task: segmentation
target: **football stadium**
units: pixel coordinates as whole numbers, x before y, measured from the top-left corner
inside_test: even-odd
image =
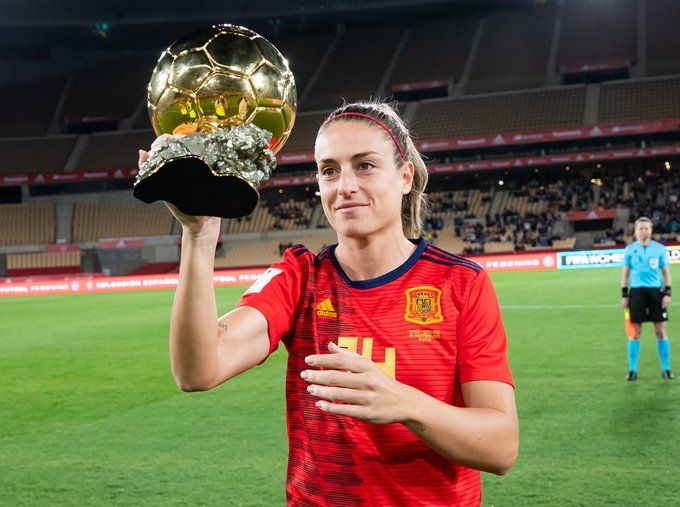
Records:
[[[671,279],[680,278],[680,14],[676,0],[244,0],[199,2],[7,0],[0,8],[0,85],[4,121],[0,125],[0,505],[244,505],[427,505],[473,505],[479,502],[420,499],[417,487],[393,483],[398,493],[366,500],[348,494],[363,483],[341,483],[348,496],[327,488],[327,476],[301,488],[312,496],[291,496],[288,462],[298,426],[290,411],[294,343],[284,340],[266,361],[214,388],[180,389],[171,369],[171,311],[181,296],[180,260],[188,262],[188,231],[161,200],[192,209],[227,209],[218,225],[212,280],[218,317],[235,309],[244,295],[261,292],[281,270],[284,258],[331,262],[348,284],[372,281],[348,276],[336,245],[345,228],[327,206],[329,178],[314,157],[317,138],[335,127],[327,118],[344,103],[368,100],[388,102],[403,120],[425,162],[430,213],[419,232],[423,255],[442,268],[488,273],[500,305],[519,423],[519,451],[509,471],[481,467],[481,504],[487,506],[580,505],[671,506],[680,504],[680,382],[669,373],[677,363],[680,302],[663,298],[663,322],[644,322],[633,368],[630,350],[632,299],[638,267],[626,246],[642,244],[638,219],[648,217],[653,227],[647,240],[663,245],[661,258],[648,261],[661,296],[671,296]],[[207,190],[194,164],[175,181],[154,179],[171,168],[146,170],[139,151],[161,154],[152,144],[161,134],[219,135],[252,126],[266,135],[252,171],[242,151],[213,175]],[[433,278],[396,313],[417,327],[418,343],[438,342],[443,309]],[[314,299],[309,311],[325,326],[364,305],[350,296]],[[391,126],[372,118],[354,127],[380,131],[391,149],[410,152]],[[363,342],[363,351],[351,348],[388,375],[389,349]],[[139,183],[161,185],[175,186],[171,197],[142,202]],[[622,306],[622,269],[632,272],[630,314]],[[340,453],[323,457],[341,468],[363,467]],[[227,145],[254,144],[251,137],[234,134]],[[320,432],[311,447],[338,435]],[[406,271],[406,263],[374,280]],[[665,337],[673,352],[661,352]],[[375,311],[376,324],[388,317]]]

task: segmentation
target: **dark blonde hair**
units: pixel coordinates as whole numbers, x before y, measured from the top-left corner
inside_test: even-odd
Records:
[[[422,233],[423,223],[429,214],[429,204],[425,189],[428,179],[428,172],[424,160],[415,145],[408,129],[396,110],[390,104],[381,102],[357,102],[344,105],[332,112],[319,130],[318,136],[333,120],[333,116],[349,113],[356,113],[368,115],[383,123],[395,137],[403,153],[404,157],[387,132],[385,134],[394,148],[395,164],[399,167],[405,162],[411,162],[414,167],[414,178],[410,192],[403,196],[401,214],[403,231],[406,237],[420,237]],[[377,126],[375,122],[359,116],[345,116],[339,119],[349,121],[359,121]]]

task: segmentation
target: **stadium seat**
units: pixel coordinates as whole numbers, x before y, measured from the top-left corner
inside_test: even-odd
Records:
[[[73,273],[81,271],[81,251],[60,251],[58,252],[47,252],[33,253],[11,254],[7,254],[7,276],[18,276]]]
[[[48,172],[62,172],[78,138],[74,134],[66,136],[55,136],[38,138],[12,139],[0,139],[0,174],[14,174]]]
[[[144,149],[148,150],[151,144],[156,137],[151,129],[129,131],[98,133],[92,134],[85,149],[76,165],[78,170],[101,169],[106,169],[128,167],[136,167],[138,159],[138,149]]]
[[[470,77],[465,90],[465,94],[475,94],[542,87],[545,82],[551,41],[556,13],[555,7],[547,7],[495,12],[489,15]]]
[[[307,151],[309,152],[313,151],[317,133],[321,125],[328,115],[328,112],[320,112],[304,113],[304,112],[297,115],[291,135],[282,149],[282,153],[287,153]]]
[[[646,16],[646,31],[647,35],[646,48],[647,63],[646,76],[655,76],[675,74],[680,73],[680,34],[678,30],[677,17],[669,14],[676,11],[678,5],[676,0],[645,0]]]
[[[366,29],[351,30],[344,33],[334,52],[322,70],[319,79],[310,91],[310,95],[305,103],[300,105],[307,110],[321,110],[332,109],[341,105],[343,99],[350,101],[368,98],[375,95],[387,68],[393,56],[404,28],[396,25],[387,27],[374,27]],[[370,51],[365,51],[367,44],[370,44]]]
[[[55,228],[54,205],[50,203],[31,203],[27,204],[6,204],[0,205],[0,246],[27,245],[49,244],[54,242]]]
[[[4,87],[0,88],[0,96],[2,96],[2,113],[4,118],[13,120],[0,123],[0,137],[37,136],[42,136],[46,135],[60,97],[64,89],[66,78],[61,78],[50,79]]]
[[[506,242],[486,242],[484,245],[484,254],[497,253],[502,253],[513,252],[515,249],[515,244],[511,241]]]
[[[680,118],[680,77],[668,77],[631,81],[603,83],[602,87],[599,106],[599,123],[629,122],[667,118]]]
[[[435,99],[422,101],[417,110],[413,129],[420,140],[494,133],[540,130],[560,127],[581,125],[583,121],[585,98],[585,86],[577,85],[536,91],[516,92],[499,95],[477,96],[458,99]]]
[[[114,238],[171,235],[175,219],[167,208],[161,203],[156,203],[149,205],[138,205],[106,204],[87,202],[77,202],[75,206],[73,224],[73,242],[95,242],[103,238]]]
[[[64,121],[79,121],[95,117],[107,117],[115,119],[130,118],[145,96],[145,91],[154,67],[156,56],[122,58],[105,62],[85,68],[75,73],[73,83],[68,93],[64,107]]]
[[[417,23],[412,27],[410,36],[395,66],[391,79],[391,84],[398,84],[451,79],[455,82],[460,81],[479,20],[473,17],[442,19]]]
[[[557,64],[558,68],[575,64],[598,63],[606,62],[612,59],[623,59],[635,63],[637,59],[637,44],[636,37],[631,35],[637,33],[637,5],[635,0],[572,0],[565,2],[564,23],[561,32]]]

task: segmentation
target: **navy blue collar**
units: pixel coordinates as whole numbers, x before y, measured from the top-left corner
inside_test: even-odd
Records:
[[[354,281],[349,278],[340,265],[335,255],[335,250],[337,243],[328,247],[328,251],[333,264],[341,277],[350,287],[358,289],[368,289],[377,287],[387,284],[401,276],[413,267],[420,258],[428,243],[423,237],[416,239],[410,239],[417,247],[407,260],[401,265],[388,273],[372,279]]]

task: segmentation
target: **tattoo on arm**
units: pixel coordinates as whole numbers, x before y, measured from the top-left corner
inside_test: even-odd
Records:
[[[426,429],[427,429],[425,425],[420,423],[414,423],[411,428],[414,433],[418,434],[422,434],[426,433]]]
[[[217,325],[220,328],[227,331],[228,327],[225,322],[218,322]]]

